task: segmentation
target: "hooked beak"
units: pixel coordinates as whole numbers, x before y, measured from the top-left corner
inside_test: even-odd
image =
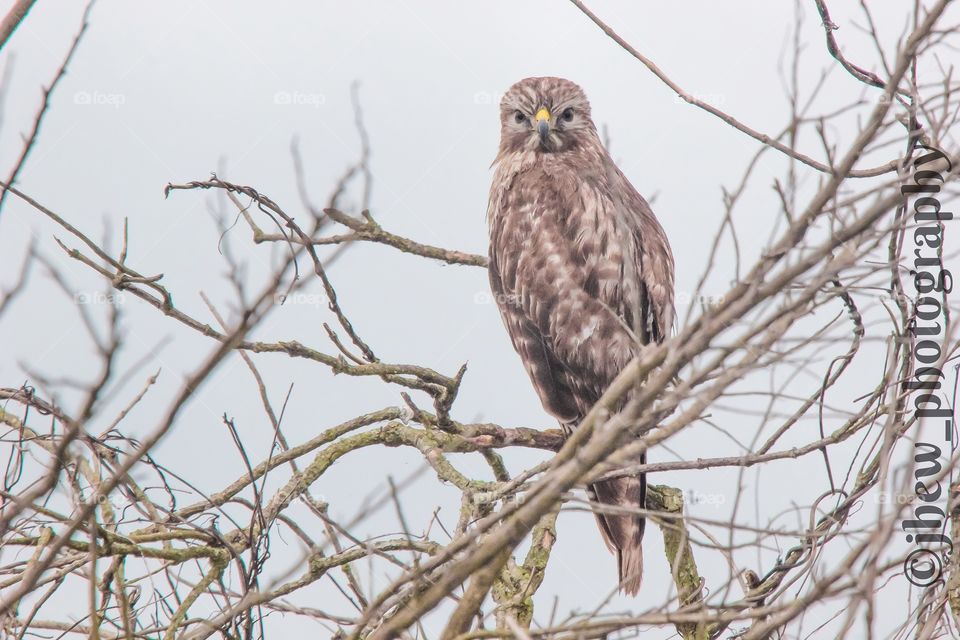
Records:
[[[535,126],[540,137],[541,143],[544,143],[549,135],[550,131],[550,123],[551,115],[549,111],[546,107],[541,107],[535,115]]]

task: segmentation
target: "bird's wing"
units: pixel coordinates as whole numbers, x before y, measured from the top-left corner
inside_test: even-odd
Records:
[[[639,304],[634,315],[625,309],[624,314],[638,338],[644,344],[661,342],[668,338],[673,327],[675,313],[674,300],[674,260],[667,236],[648,203],[636,190],[618,168],[614,167],[611,182],[611,188],[617,206],[623,209],[628,218],[636,249],[633,260],[639,287],[637,296]],[[629,296],[625,296],[625,300],[629,301]]]
[[[513,302],[512,294],[504,286],[497,267],[496,252],[491,251],[491,259],[489,269],[491,286],[508,333],[515,349],[520,356],[526,370],[545,409],[563,423],[576,421],[579,416],[569,391],[564,384],[563,364],[557,360],[554,352],[543,335],[529,318],[522,306]]]
[[[599,211],[613,204],[591,185],[580,182],[526,176],[533,188],[525,191],[522,184],[513,191],[518,195],[493,202],[491,216],[490,275],[491,285],[507,329],[546,409],[564,423],[577,421],[587,412],[640,347],[621,312],[620,293],[625,248],[616,246],[616,235],[594,232]]]

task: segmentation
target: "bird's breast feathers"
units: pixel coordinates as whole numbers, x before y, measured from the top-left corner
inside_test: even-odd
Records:
[[[524,152],[500,164],[494,181],[488,213],[492,247],[503,247],[498,258],[508,270],[526,265],[556,271],[559,277],[554,282],[558,287],[575,286],[586,289],[591,296],[618,307],[624,294],[632,294],[631,283],[636,281],[638,219],[630,210],[617,204],[610,194],[609,176],[584,171],[548,155],[535,162],[536,154]]]

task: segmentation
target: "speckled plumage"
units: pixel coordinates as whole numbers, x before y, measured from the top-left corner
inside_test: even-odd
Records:
[[[579,86],[563,78],[544,77],[523,79],[508,90],[501,103],[501,142],[489,198],[490,283],[506,327],[544,406],[567,429],[574,429],[624,366],[648,344],[662,341],[672,328],[674,265],[667,237],[650,208],[609,157],[592,122],[589,103]],[[617,554],[621,588],[632,594],[638,592],[642,571],[643,517],[597,513],[597,519],[606,544]],[[593,484],[589,489],[598,502],[622,507],[643,508],[646,486],[643,475]]]

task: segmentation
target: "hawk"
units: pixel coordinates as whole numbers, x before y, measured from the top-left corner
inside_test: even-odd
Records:
[[[622,369],[649,344],[663,341],[673,326],[674,262],[668,239],[650,207],[614,163],[598,136],[587,98],[578,84],[556,77],[532,77],[517,82],[505,93],[500,106],[501,136],[488,208],[490,284],[505,326],[545,409],[560,421],[567,435],[576,427]],[[644,518],[621,510],[644,508],[646,481],[643,474],[594,483],[587,489],[596,503],[621,509],[594,511],[606,546],[617,556],[620,588],[632,595],[638,593],[642,575]]]

